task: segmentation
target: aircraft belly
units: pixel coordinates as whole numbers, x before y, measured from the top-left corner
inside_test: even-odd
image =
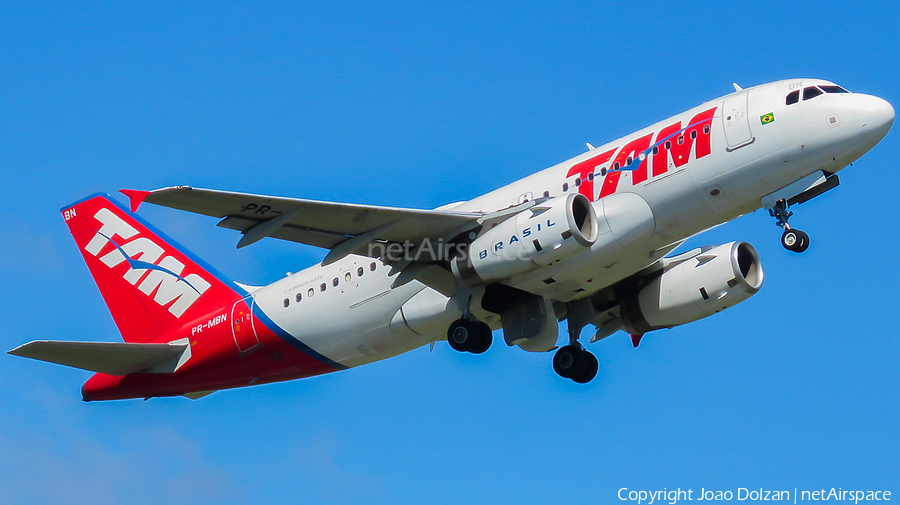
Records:
[[[423,288],[398,309],[391,322],[391,329],[398,333],[424,336],[428,336],[430,340],[443,337],[451,323],[461,317],[461,311],[456,301],[432,288],[424,285]]]
[[[382,295],[352,306],[348,310],[348,318],[352,320],[356,329],[356,336],[341,349],[341,363],[350,367],[369,363],[390,357],[416,348],[430,342],[433,338],[402,330],[398,331],[392,325],[396,312],[424,287],[421,283],[413,281],[398,287],[390,288]]]

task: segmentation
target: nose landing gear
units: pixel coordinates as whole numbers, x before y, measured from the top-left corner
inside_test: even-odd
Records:
[[[793,252],[800,253],[805,251],[809,246],[810,240],[808,234],[800,230],[791,228],[787,221],[794,213],[787,210],[787,203],[784,199],[780,199],[769,211],[770,215],[776,219],[776,224],[781,227],[784,231],[782,235],[781,242],[784,248]]]

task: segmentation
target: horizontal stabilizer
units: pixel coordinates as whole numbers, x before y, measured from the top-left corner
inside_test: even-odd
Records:
[[[45,341],[34,341],[7,352],[10,354],[54,363],[115,376],[123,376],[133,372],[172,373],[190,357],[190,348],[185,338],[185,342],[156,344],[128,343]]]

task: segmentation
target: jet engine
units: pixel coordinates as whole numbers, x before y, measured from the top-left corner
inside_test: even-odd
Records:
[[[743,242],[733,242],[708,249],[667,269],[641,289],[638,294],[624,301],[621,307],[621,316],[624,328],[632,334],[642,334],[652,330],[677,326],[698,320],[733,306],[747,299],[760,289],[764,277],[758,254],[750,244]]]
[[[470,245],[466,255],[457,256],[451,264],[454,275],[464,283],[473,286],[510,277],[543,266],[553,264],[589,248],[596,240],[598,233],[598,220],[589,200],[581,194],[570,194],[565,197],[554,198],[518,213],[477,237]]]

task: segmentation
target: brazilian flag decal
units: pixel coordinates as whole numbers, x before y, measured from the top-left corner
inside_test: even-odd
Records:
[[[771,123],[775,121],[774,113],[769,113],[765,114],[760,117],[761,123],[763,125]]]

